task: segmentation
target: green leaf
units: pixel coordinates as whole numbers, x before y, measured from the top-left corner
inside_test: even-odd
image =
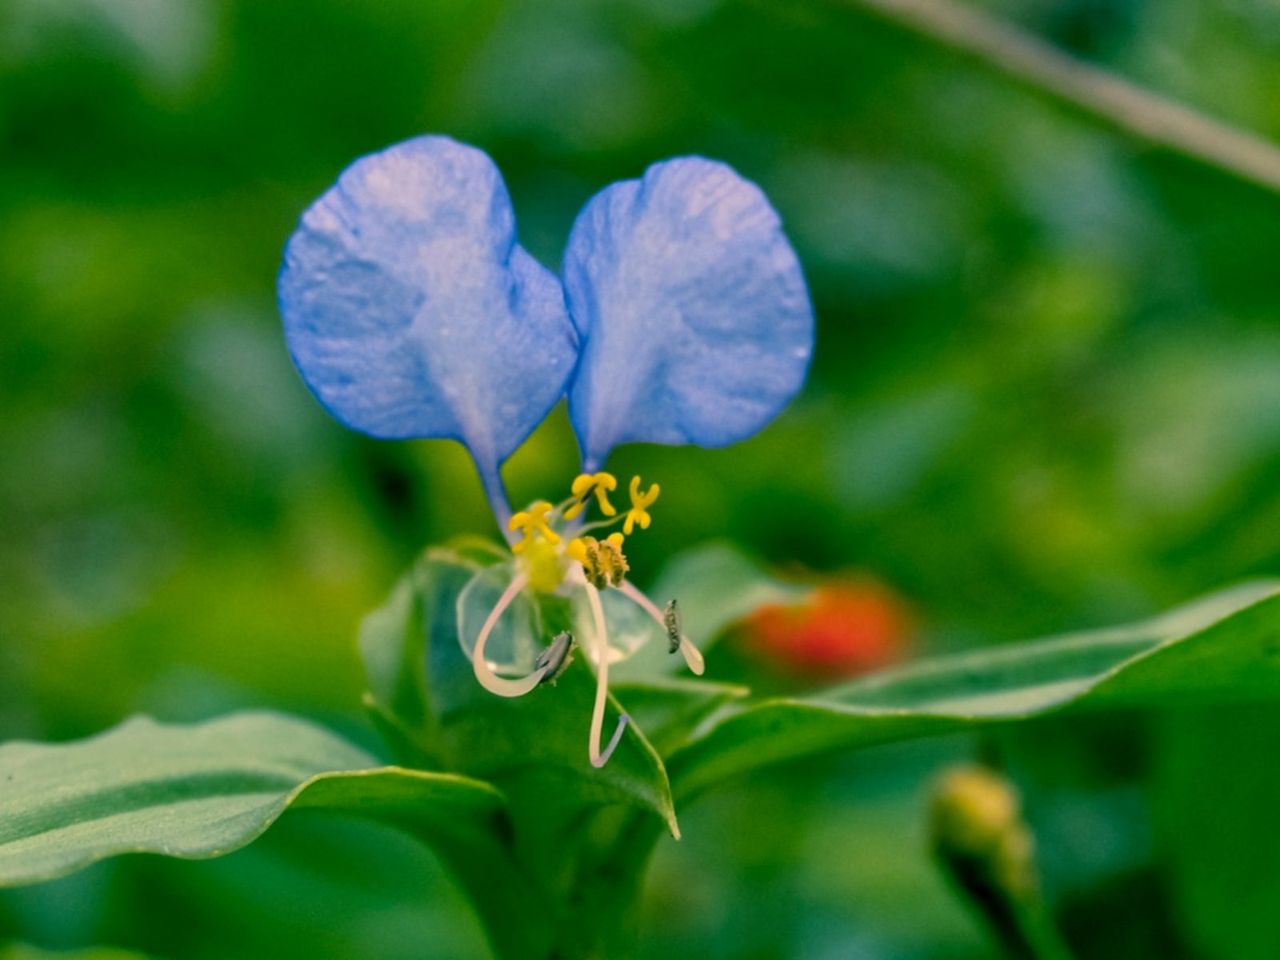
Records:
[[[300,719],[265,712],[239,714],[195,725],[165,725],[140,716],[96,737],[68,744],[7,743],[0,750],[0,885],[28,884],[59,876],[114,855],[146,852],[194,860],[225,855],[253,841],[287,810],[314,809],[354,814],[406,828],[432,845],[472,895],[502,956],[522,956],[528,943],[547,942],[550,931],[520,871],[512,865],[501,840],[507,833],[504,798],[493,786],[458,775],[378,766],[376,760],[333,734]]]
[[[808,588],[781,582],[770,576],[759,564],[732,545],[724,542],[713,542],[692,548],[677,555],[670,561],[647,593],[661,607],[673,598],[678,601],[685,632],[704,653],[732,625],[765,604],[794,603],[808,593]],[[665,644],[650,644],[616,667],[617,676],[633,679],[670,673],[683,668],[683,658],[669,655]]]
[[[470,828],[489,824],[504,804],[501,794],[489,785],[455,775],[377,767],[375,759],[328,732],[303,721],[272,713],[243,713],[196,725],[164,725],[145,717],[134,718],[104,734],[69,744],[10,743],[0,747],[0,781],[6,785],[0,800],[0,886],[31,883],[62,875],[104,858],[125,853],[154,853],[191,859],[220,856],[250,843],[289,808],[322,808],[374,816],[428,810],[442,822]]]
[[[683,798],[750,770],[814,754],[960,730],[1076,709],[1268,699],[1280,697],[1280,585],[1250,584],[1221,593],[1142,624],[989,649],[923,662],[855,682],[808,699],[779,699],[762,702],[731,714],[669,760],[677,796]]]
[[[439,749],[438,739],[426,701],[424,662],[426,633],[414,576],[401,579],[383,606],[369,613],[361,623],[358,642],[366,673],[365,704],[376,726],[400,758],[417,766],[424,765]]]
[[[428,700],[426,674],[426,649],[429,634],[443,635],[457,625],[453,601],[445,596],[445,589],[459,591],[476,571],[510,556],[507,551],[481,537],[464,536],[452,539],[446,547],[427,551],[397,584],[383,605],[366,615],[360,626],[358,644],[366,674],[365,704],[378,728],[400,756],[419,765],[429,760],[438,760],[442,744]],[[447,559],[457,576],[447,576],[439,571]],[[438,619],[428,624],[424,618],[428,615]]]
[[[700,723],[724,706],[747,696],[751,691],[746,687],[700,680],[663,678],[646,681],[623,681],[613,687],[616,695],[659,753],[665,757],[686,743]]]
[[[1275,809],[1280,790],[1280,766],[1263,759],[1273,755],[1280,728],[1280,709],[1273,703],[1170,711],[1158,724],[1153,781],[1148,788],[1155,824],[1156,855],[1165,870],[1179,925],[1194,946],[1196,956],[1231,958],[1235,960],[1272,960],[1280,939],[1280,876],[1274,867],[1280,860],[1280,830]]]

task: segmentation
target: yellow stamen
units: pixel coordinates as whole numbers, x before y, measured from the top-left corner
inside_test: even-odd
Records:
[[[640,477],[634,475],[630,484],[630,493],[632,505],[626,516],[624,523],[624,533],[629,536],[637,523],[642,529],[647,529],[651,522],[651,517],[647,509],[656,501],[660,492],[660,485],[653,483],[645,493],[640,492]]]
[[[607,499],[607,493],[617,489],[617,480],[613,475],[606,472],[599,472],[592,474],[580,474],[573,482],[571,486],[572,495],[575,499],[564,513],[565,519],[572,519],[582,512],[591,496],[595,495],[601,512],[606,516],[613,517],[617,511]]]
[[[623,582],[629,569],[629,565],[622,551],[624,539],[622,534],[616,532],[601,541],[589,536],[575,538],[566,547],[566,555],[581,564],[587,581],[600,590],[608,586],[618,586]]]
[[[560,543],[560,536],[549,527],[548,515],[553,506],[548,501],[538,501],[530,505],[527,511],[521,511],[511,517],[508,526],[511,531],[521,530],[523,538],[512,546],[513,552],[522,553],[526,547],[540,537],[550,544]]]
[[[572,539],[567,545],[565,552],[569,558],[576,561],[581,564],[585,564],[588,559],[587,538],[581,537]]]

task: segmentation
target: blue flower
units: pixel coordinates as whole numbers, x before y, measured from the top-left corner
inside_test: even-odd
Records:
[[[675,602],[662,611],[628,581],[623,538],[647,526],[660,487],[630,482],[631,508],[620,514],[607,499],[618,481],[601,470],[613,446],[629,441],[719,447],[749,437],[772,420],[804,383],[813,343],[813,312],[797,258],[763,192],[722,163],[691,156],[654,164],[641,179],[614,183],[589,200],[574,223],[565,255],[563,284],[517,244],[510,197],[494,164],[483,152],[445,137],[425,135],[357,160],[306,212],[287,245],[279,281],[279,302],[290,352],[307,385],[334,416],[354,429],[385,439],[451,437],[467,446],[512,553],[502,564],[481,572],[459,597],[459,633],[481,683],[500,696],[520,696],[556,674],[569,652],[564,637],[545,647],[531,635],[528,592],[562,592],[579,602],[579,638],[597,673],[597,692],[589,743],[591,763],[602,766],[626,729],[624,714],[605,748],[600,748],[609,664],[656,632],[700,674],[702,657],[681,630]],[[563,395],[567,397],[584,469],[561,504],[539,501],[512,515],[499,469]],[[519,667],[521,677],[499,676],[492,648],[505,641],[507,674]],[[618,524],[626,529],[598,539],[590,534]],[[637,627],[628,612],[639,609],[649,625]],[[600,519],[586,520],[593,497]]]

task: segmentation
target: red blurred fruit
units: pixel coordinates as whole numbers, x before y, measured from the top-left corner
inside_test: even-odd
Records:
[[[905,602],[889,588],[871,579],[843,578],[822,583],[804,602],[792,605],[775,604],[760,607],[744,621],[744,635],[749,648],[783,671],[811,678],[840,679],[900,661],[908,649],[913,622]]]

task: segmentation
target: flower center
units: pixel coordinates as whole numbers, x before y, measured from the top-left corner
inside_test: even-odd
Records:
[[[620,586],[629,570],[629,565],[622,551],[624,535],[615,531],[602,541],[590,536],[575,538],[566,547],[566,555],[581,564],[587,581],[598,589],[603,589],[608,586]]]
[[[549,501],[536,501],[510,518],[508,529],[521,535],[512,545],[517,567],[514,577],[485,619],[470,654],[476,678],[489,691],[504,697],[521,697],[545,682],[552,682],[565,666],[576,639],[568,633],[559,633],[537,658],[532,672],[520,678],[500,677],[485,656],[485,643],[507,608],[526,587],[541,594],[578,589],[584,592],[593,622],[583,647],[596,672],[596,690],[588,742],[589,761],[597,768],[604,765],[620,742],[630,718],[622,713],[609,740],[603,743],[603,726],[607,703],[608,672],[612,654],[609,646],[608,623],[600,592],[611,587],[643,610],[665,633],[670,653],[680,652],[692,672],[701,675],[704,669],[702,654],[683,632],[675,600],[663,611],[625,578],[630,569],[623,550],[624,539],[638,526],[646,530],[652,521],[648,509],[657,499],[661,488],[655,483],[642,492],[640,477],[633,477],[629,486],[631,507],[620,515],[607,496],[617,489],[617,479],[610,473],[582,473],[572,482],[570,496],[554,507]],[[603,518],[588,522],[584,515],[593,498]],[[624,527],[599,539],[590,533],[620,524]]]
[[[608,472],[582,473],[572,483],[569,497],[555,506],[544,500],[537,501],[511,517],[508,527],[522,536],[512,547],[531,588],[540,593],[550,593],[559,589],[572,563],[580,564],[585,581],[599,589],[622,586],[630,567],[623,551],[624,537],[632,534],[636,526],[646,530],[652,521],[648,509],[658,498],[660,487],[655,483],[642,492],[640,476],[633,477],[629,487],[631,507],[620,515],[607,496],[618,488],[617,478]],[[604,518],[585,523],[585,515],[593,499]],[[588,532],[615,526],[623,524],[623,532],[615,531],[599,540]]]

